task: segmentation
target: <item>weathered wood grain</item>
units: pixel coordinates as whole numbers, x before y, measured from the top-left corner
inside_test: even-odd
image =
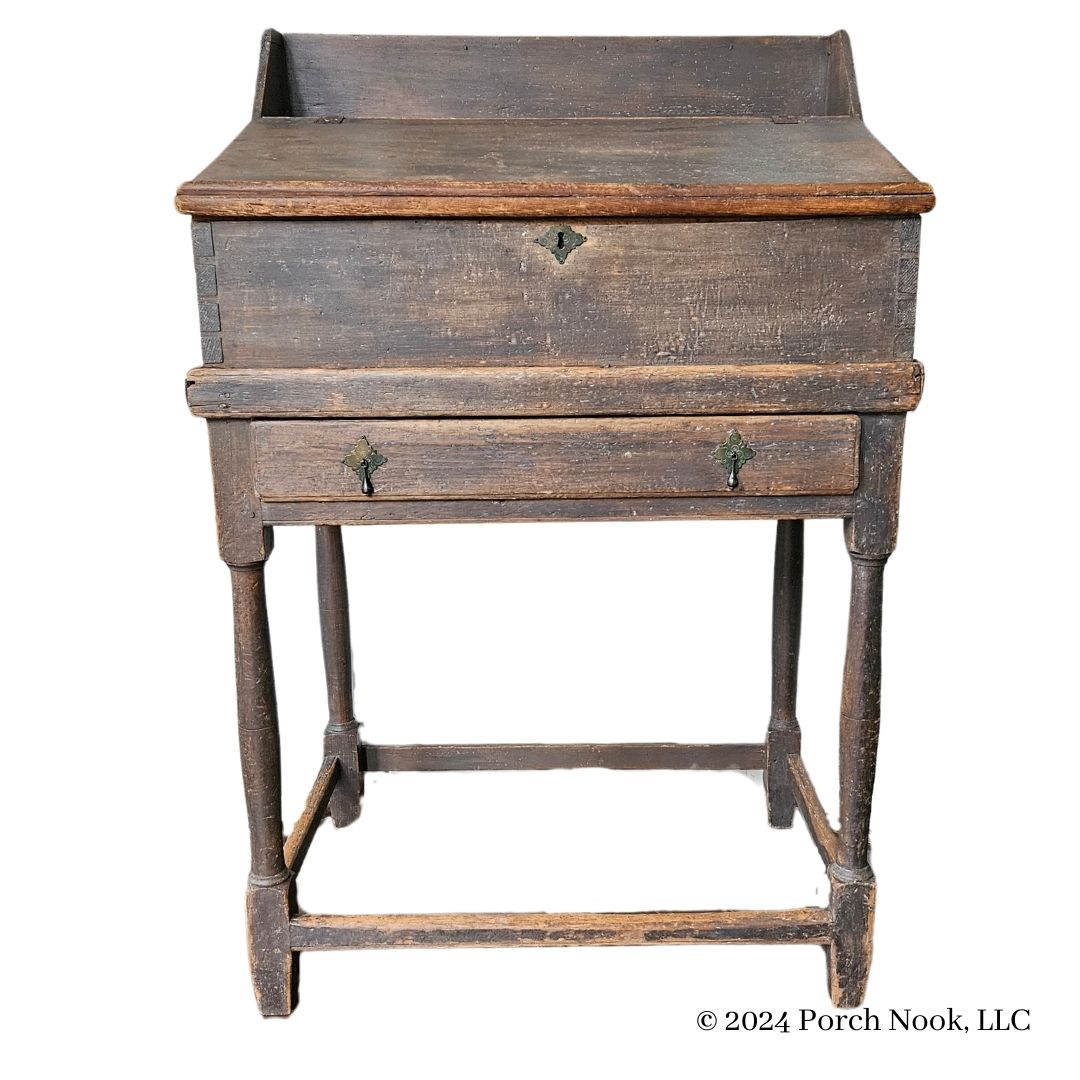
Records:
[[[613,194],[601,192],[573,197],[545,195],[528,196],[466,195],[453,196],[316,194],[290,189],[244,191],[235,186],[211,191],[186,191],[176,197],[175,205],[181,213],[226,219],[299,218],[404,218],[427,219],[496,218],[547,219],[619,218],[724,219],[765,218],[794,219],[827,216],[871,217],[921,214],[933,208],[934,196],[921,184],[916,191],[892,189],[870,193],[855,191],[771,193],[766,191],[732,192],[696,197],[674,188],[667,194]]]
[[[372,475],[376,498],[553,498],[670,495],[768,495],[846,494],[856,490],[859,420],[855,416],[818,416],[520,420],[254,421],[255,486],[263,500],[364,498],[356,475],[343,460],[363,436],[387,461]],[[754,457],[741,467],[736,492],[727,492],[727,474],[712,454],[736,430],[754,451]]]
[[[921,394],[923,371],[916,360],[849,363],[529,367],[502,368],[472,364],[439,368],[404,367],[333,369],[196,368],[187,374],[187,398],[193,414],[209,418],[335,418],[575,416],[891,412],[915,409]]]
[[[863,418],[860,446],[860,481],[854,513],[845,520],[845,537],[850,552],[868,556],[888,556],[895,549],[898,532],[903,443],[906,417],[902,414],[892,415],[868,415]]]
[[[253,120],[271,116],[288,116],[292,114],[291,98],[289,86],[284,36],[272,29],[266,29],[261,40],[260,56],[252,116]]]
[[[853,496],[751,497],[725,495],[699,498],[565,499],[510,499],[394,500],[372,499],[267,502],[263,507],[264,520],[271,525],[342,525],[570,521],[622,521],[772,519],[780,517],[816,518],[843,518],[853,513]]]
[[[851,591],[841,704],[839,769],[840,789],[840,838],[836,863],[846,871],[860,875],[868,874],[870,816],[880,724],[881,640],[883,577],[887,556],[875,557],[851,553]]]
[[[403,915],[395,914],[353,915],[300,915],[291,920],[290,939],[293,949],[540,946],[689,944],[708,943],[798,943],[825,944],[831,940],[829,913],[823,908],[768,911],[629,912],[623,913],[512,913]]]
[[[263,563],[272,549],[272,531],[264,527],[259,499],[254,490],[253,475],[253,454],[250,423],[242,420],[212,420],[207,424],[214,485],[214,491],[219,548],[222,559],[231,566]]]
[[[859,119],[837,117],[799,120],[793,123],[719,117],[697,119],[419,120],[344,120],[339,123],[272,117],[250,122],[214,162],[178,190],[181,198],[199,194],[230,193],[358,196],[551,197],[674,195],[709,197],[744,195],[800,196],[891,195],[928,196],[933,189],[913,176],[872,135]]]
[[[868,838],[880,715],[882,572],[896,539],[904,414],[919,402],[923,369],[913,361],[920,214],[934,206],[933,190],[901,166],[863,127],[849,39],[842,30],[826,38],[692,39],[475,39],[264,34],[252,123],[176,200],[196,217],[192,232],[204,367],[188,376],[191,409],[209,420],[221,554],[232,569],[240,747],[252,847],[247,906],[251,974],[262,1013],[286,1016],[295,1003],[300,949],[743,942],[812,943],[826,946],[832,1001],[841,1009],[859,1004],[867,987],[875,893]],[[517,744],[359,745],[352,704],[348,601],[340,525],[403,522],[677,519],[776,518],[772,711],[765,744]],[[362,767],[383,772],[578,768],[763,769],[771,823],[786,826],[798,808],[829,871],[830,907],[783,911],[298,915],[294,876],[327,809],[340,825],[357,816]],[[275,523],[316,525],[319,600],[329,709],[324,761],[296,827],[283,842],[277,717],[263,570]],[[840,832],[833,831],[800,756],[795,701],[801,599],[803,518],[842,516],[853,569],[840,725]],[[732,492],[711,452],[737,428],[755,452]],[[369,497],[341,460],[363,435],[385,456]],[[535,241],[548,228],[578,230],[586,241],[561,263]]]
[[[837,115],[861,118],[861,109],[855,75],[850,39],[846,31],[839,30],[827,39],[828,67],[826,87],[826,112],[831,115]]]
[[[789,757],[788,762],[794,793],[795,802],[805,822],[817,849],[827,867],[835,863],[837,858],[838,836],[829,824],[827,816],[802,760],[801,755],[795,753]]]
[[[866,990],[872,957],[873,929],[877,886],[872,878],[856,881],[848,880],[834,870],[830,871],[831,894],[830,909],[833,931],[833,942],[826,947],[830,994],[834,1005],[839,1008],[854,1008],[862,1003]]]
[[[900,224],[900,257],[898,265],[896,327],[896,355],[913,356],[915,326],[921,221],[919,216],[905,217]]]
[[[215,221],[219,305],[226,365],[240,367],[449,367],[480,362],[493,366],[653,365],[897,360],[897,324],[897,286],[901,228],[899,220],[829,218],[806,221],[677,222],[569,221],[587,240],[561,265],[537,241],[543,227],[523,221]]]
[[[809,119],[792,123],[724,118],[685,120],[483,120],[461,121],[347,120],[325,124],[307,119],[265,118],[251,123],[208,168],[178,189],[176,205],[183,212],[216,218],[384,216],[439,217],[570,215],[699,214],[706,217],[913,214],[933,208],[933,190],[910,174],[853,118]]]
[[[337,758],[328,756],[324,761],[314,781],[300,816],[284,844],[285,863],[294,876],[298,874],[316,832],[326,815],[330,801],[340,774],[340,764]]]
[[[328,808],[336,827],[344,827],[357,819],[360,813],[363,785],[358,746],[359,726],[353,714],[353,675],[350,618],[344,549],[340,526],[318,526],[316,530],[317,589],[329,715],[324,735],[324,754],[338,760],[339,770]]]
[[[251,857],[250,884],[258,886],[274,886],[289,877],[284,857],[281,811],[280,745],[274,677],[265,594],[264,563],[230,567],[232,583],[238,727],[242,771],[250,834]]]
[[[203,362],[205,365],[220,364],[223,360],[220,319],[220,314],[217,301],[217,274],[211,221],[193,221],[191,226],[192,242],[195,266]]]
[[[299,976],[299,956],[290,946],[290,916],[296,912],[294,880],[290,878],[271,886],[249,885],[246,896],[249,965],[257,1006],[263,1016],[288,1016],[296,1005]]]
[[[764,744],[613,743],[609,744],[519,744],[363,745],[364,769],[374,772],[413,772],[538,770],[575,768],[689,770],[760,770],[764,764]]]
[[[827,110],[830,37],[437,37],[286,34],[285,38],[292,92],[292,110],[297,116],[408,117],[543,117],[590,116],[824,115]]]
[[[771,709],[766,741],[766,765],[764,778],[769,824],[776,828],[789,828],[793,820],[795,801],[789,764],[790,757],[800,751],[801,736],[796,714],[798,667],[801,631],[804,535],[802,520],[780,520],[777,525],[774,559],[772,628],[772,684]]]

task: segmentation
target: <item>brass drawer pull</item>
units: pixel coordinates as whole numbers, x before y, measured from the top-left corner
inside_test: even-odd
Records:
[[[741,435],[737,430],[733,430],[729,435],[727,440],[712,451],[711,456],[724,468],[727,473],[726,485],[729,490],[736,490],[739,486],[739,472],[743,465],[752,459],[756,452],[746,443]]]
[[[381,454],[371,445],[366,436],[362,436],[343,460],[343,464],[355,471],[360,481],[361,492],[366,496],[374,495],[374,490],[371,475],[375,470],[387,462],[387,458]]]

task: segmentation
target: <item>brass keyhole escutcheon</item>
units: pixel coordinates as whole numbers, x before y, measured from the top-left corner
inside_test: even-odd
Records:
[[[563,224],[556,225],[552,224],[540,236],[536,238],[536,242],[547,249],[559,263],[563,264],[572,252],[587,241],[587,237],[577,232],[570,226]]]
[[[372,480],[372,473],[381,466],[387,463],[388,459],[377,451],[370,443],[366,436],[362,436],[355,445],[343,459],[343,464],[355,472],[360,482],[361,492],[366,496],[374,495],[374,488]]]
[[[723,467],[726,473],[726,487],[730,490],[737,490],[739,486],[739,473],[742,467],[755,456],[756,452],[748,445],[737,430],[733,430],[729,435],[726,441],[718,446],[709,455]]]

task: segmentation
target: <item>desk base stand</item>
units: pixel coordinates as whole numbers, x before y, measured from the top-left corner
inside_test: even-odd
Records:
[[[286,840],[281,827],[280,753],[263,570],[272,541],[268,531],[261,561],[232,566],[240,741],[252,850],[247,902],[251,970],[258,1006],[264,1015],[288,1015],[295,1005],[300,951],[381,948],[700,944],[704,943],[813,944],[826,948],[831,999],[838,1008],[855,1007],[863,1000],[870,964],[875,884],[868,860],[869,815],[878,737],[882,579],[886,556],[852,552],[852,585],[840,728],[840,831],[833,831],[800,755],[800,735],[795,713],[803,564],[803,521],[778,521],[773,604],[773,706],[764,744],[486,744],[396,745],[360,744],[353,712],[347,593],[340,526],[317,526],[318,586],[330,716],[324,742],[325,756],[298,821]],[[766,911],[675,911],[580,913],[307,914],[297,907],[295,881],[316,831],[327,815],[340,827],[358,818],[364,773],[553,769],[557,768],[762,770],[770,825],[789,828],[797,809],[826,866],[830,883],[830,906]],[[849,548],[859,531],[848,523]]]

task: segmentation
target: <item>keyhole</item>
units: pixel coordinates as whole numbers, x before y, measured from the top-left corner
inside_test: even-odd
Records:
[[[564,247],[565,233],[560,230],[557,235],[557,248],[561,250]]]

